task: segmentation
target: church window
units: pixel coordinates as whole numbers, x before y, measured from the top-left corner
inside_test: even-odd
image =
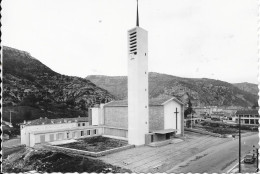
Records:
[[[90,135],[90,130],[87,130],[87,135]]]
[[[131,37],[130,35],[130,39],[136,38],[136,35],[132,35]]]
[[[84,126],[85,126],[85,123],[81,124]]]
[[[130,45],[132,45],[136,44],[136,42],[131,42]]]
[[[136,51],[136,48],[134,48],[130,50],[130,52],[135,51]]]
[[[132,42],[136,41],[136,38],[133,38],[133,39],[129,41]]]
[[[135,48],[137,46],[135,45],[131,46],[130,45],[130,49]]]
[[[97,134],[97,130],[95,128],[93,132],[94,135]]]
[[[84,132],[82,131],[81,131],[81,135],[82,137]]]
[[[146,92],[146,89],[145,90]]]
[[[131,36],[135,34],[137,33],[135,32],[134,32],[129,35]]]
[[[146,52],[145,55],[146,57]]]
[[[78,127],[80,127],[80,123],[78,123]]]
[[[145,74],[148,74],[146,72],[145,70]]]

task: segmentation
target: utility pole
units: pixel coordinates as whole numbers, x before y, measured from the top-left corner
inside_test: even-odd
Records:
[[[239,173],[241,173],[241,123],[240,114],[239,117]]]
[[[193,114],[191,114],[191,130],[192,128],[193,118]]]
[[[10,124],[12,124],[11,121],[11,114],[12,112],[15,113],[14,111],[10,110],[9,109],[10,117]]]
[[[257,166],[257,172],[259,172],[259,165],[258,162],[259,164],[258,155],[259,157],[258,150],[260,149],[256,148],[256,151],[257,155],[256,153]]]

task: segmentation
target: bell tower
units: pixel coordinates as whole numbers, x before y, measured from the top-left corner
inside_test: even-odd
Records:
[[[127,39],[128,37],[128,144],[141,145],[145,144],[145,134],[149,133],[149,119],[148,112],[149,114],[148,93],[148,32],[140,27],[139,26],[138,1],[137,2],[137,12],[136,27],[132,29],[128,30]]]

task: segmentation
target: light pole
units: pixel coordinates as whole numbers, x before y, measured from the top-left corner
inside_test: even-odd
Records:
[[[239,173],[241,173],[241,123],[240,114],[239,117]]]

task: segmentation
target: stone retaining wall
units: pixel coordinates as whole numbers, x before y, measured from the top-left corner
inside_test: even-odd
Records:
[[[56,146],[46,145],[46,144],[42,146],[45,148],[51,150],[59,151],[65,153],[70,153],[74,154],[90,156],[94,157],[98,157],[113,153],[121,151],[135,147],[134,145],[128,145],[121,147],[117,148],[104,151],[98,152],[93,152],[81,150],[69,148],[62,147]]]

